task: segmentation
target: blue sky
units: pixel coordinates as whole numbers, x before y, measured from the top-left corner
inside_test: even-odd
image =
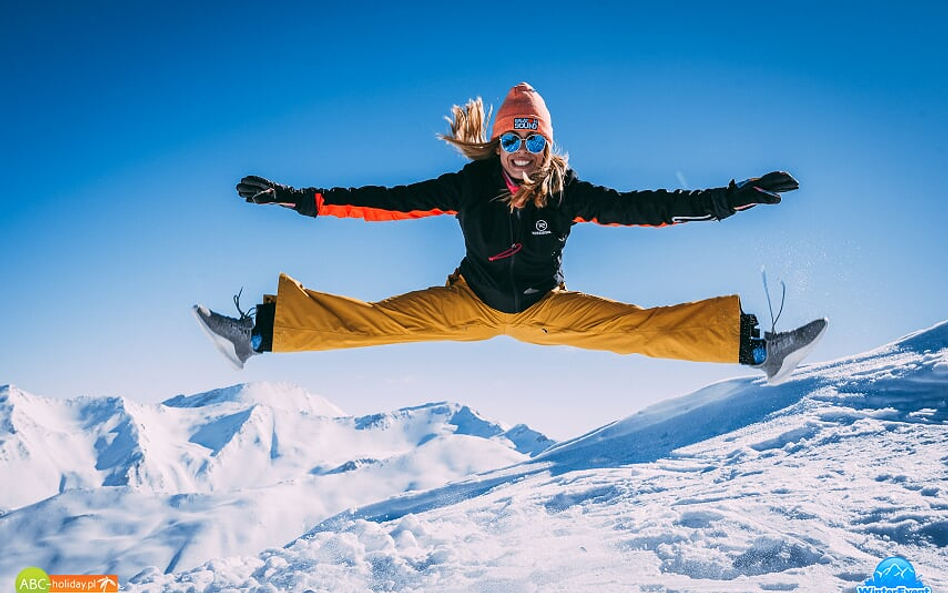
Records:
[[[2,96],[4,188],[0,216],[3,340],[0,350],[0,381],[44,396],[111,395],[154,401],[245,381],[293,381],[357,414],[445,399],[462,401],[501,421],[528,423],[560,439],[575,435],[654,402],[746,371],[740,367],[685,363],[520,344],[503,338],[476,344],[427,344],[255,358],[243,374],[231,371],[195,326],[188,308],[197,301],[224,312],[241,286],[248,300],[275,289],[278,272],[287,272],[309,287],[370,300],[442,283],[464,255],[457,223],[449,217],[385,224],[300,217],[285,209],[244,204],[232,189],[241,176],[252,173],[297,186],[386,185],[427,179],[463,166],[464,160],[435,138],[451,105],[478,95],[497,107],[510,86],[525,79],[542,92],[553,114],[556,140],[581,178],[619,189],[714,187],[779,168],[791,171],[802,184],[778,206],[756,208],[721,223],[693,223],[667,229],[576,227],[565,254],[568,287],[649,307],[739,292],[746,310],[767,316],[759,270],[789,285],[783,329],[826,314],[833,324],[813,361],[853,355],[948,318],[944,192],[948,14],[940,3],[683,3],[578,3],[520,12],[506,3],[481,3],[467,9],[439,4],[355,3],[7,3],[0,9],[8,30],[0,41],[7,84]]]

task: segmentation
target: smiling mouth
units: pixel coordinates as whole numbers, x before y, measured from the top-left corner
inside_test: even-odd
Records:
[[[531,161],[527,159],[513,159],[512,163],[517,167],[523,168],[531,165],[532,161]]]

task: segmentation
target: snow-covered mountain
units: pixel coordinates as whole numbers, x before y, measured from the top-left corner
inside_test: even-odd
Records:
[[[936,592],[948,588],[948,322],[860,356],[804,367],[786,385],[767,387],[756,377],[720,382],[552,447],[517,445],[521,431],[505,431],[460,406],[441,404],[359,419],[313,412],[358,444],[358,430],[397,433],[382,449],[396,452],[383,463],[367,444],[355,454],[319,465],[305,460],[310,441],[329,442],[305,431],[297,407],[284,416],[270,408],[274,424],[232,418],[254,407],[223,392],[167,401],[165,415],[203,409],[206,419],[192,424],[175,455],[140,437],[152,429],[137,425],[140,460],[121,464],[114,444],[132,433],[113,404],[105,425],[83,435],[97,453],[94,470],[77,470],[63,493],[0,517],[0,538],[19,543],[0,562],[3,572],[49,562],[50,570],[117,571],[130,590],[143,591],[709,591],[854,591],[884,558],[900,555],[913,563],[919,578]],[[18,405],[52,413],[59,427],[68,429],[84,404],[73,401],[68,415],[51,402],[7,388],[0,402],[4,464],[17,464],[16,477],[35,466],[20,453],[37,437],[15,413]],[[203,461],[213,465],[232,442],[246,451],[286,451],[286,475],[279,454],[271,463],[282,480],[256,486],[241,481],[237,469],[201,470]],[[80,450],[64,451],[66,462],[37,455],[35,467],[49,475],[86,459]],[[288,534],[281,549],[259,541],[230,541],[273,529]],[[200,493],[169,495],[154,484],[204,488]],[[311,511],[291,526],[285,518],[293,506]],[[190,531],[215,525],[217,540],[209,541]],[[194,463],[173,469],[158,459],[189,459]],[[356,490],[364,495],[358,504],[335,504]],[[116,475],[129,477],[127,486],[101,486]],[[235,548],[255,551],[238,557],[215,552]],[[247,477],[268,475],[248,460]],[[10,447],[11,427],[27,434]],[[451,439],[464,439],[464,454],[451,446]],[[194,441],[197,426],[214,426]],[[226,484],[228,489],[215,492],[210,483]],[[195,566],[200,555],[216,560]],[[88,489],[68,489],[83,479]],[[437,478],[423,480],[431,467]]]
[[[324,399],[291,385],[250,383],[190,396],[178,396],[156,405],[139,404],[123,398],[46,399],[9,386],[0,387],[0,482],[6,485],[0,493],[0,541],[20,540],[20,545],[0,556],[0,574],[5,576],[27,565],[40,565],[66,574],[99,570],[131,576],[146,565],[160,564],[166,570],[190,568],[219,556],[254,553],[266,547],[285,544],[318,521],[343,510],[413,490],[433,488],[475,473],[521,462],[553,444],[546,437],[522,425],[507,429],[460,404],[438,403],[363,417],[350,417]],[[84,544],[90,536],[99,540],[94,549]]]

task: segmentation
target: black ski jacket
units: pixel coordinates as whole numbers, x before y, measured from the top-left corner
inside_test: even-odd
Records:
[[[592,222],[605,225],[662,226],[697,220],[720,220],[735,213],[727,204],[728,188],[691,191],[654,190],[621,192],[579,180],[569,169],[562,194],[551,198],[547,207],[539,208],[531,204],[511,212],[508,204],[497,198],[507,190],[499,157],[469,163],[460,171],[445,174],[435,179],[394,187],[369,186],[357,188],[310,188],[313,198],[298,205],[297,211],[303,215],[363,218],[368,221],[404,220],[444,214],[457,216],[465,240],[466,254],[458,268],[475,294],[491,307],[506,313],[518,313],[530,307],[563,281],[562,252],[573,225],[580,222]]]

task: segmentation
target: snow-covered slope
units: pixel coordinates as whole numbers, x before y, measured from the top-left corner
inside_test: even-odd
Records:
[[[899,555],[911,560],[923,582],[937,592],[948,586],[948,322],[854,358],[805,367],[787,384],[769,388],[756,378],[737,378],[658,405],[531,457],[513,451],[511,441],[455,406],[438,417],[453,418],[452,436],[465,426],[466,456],[453,452],[463,470],[479,473],[383,492],[372,454],[302,475],[304,480],[330,480],[364,475],[366,480],[346,483],[348,488],[369,489],[360,505],[332,505],[339,489],[299,489],[293,480],[265,486],[254,498],[236,490],[175,497],[176,507],[152,493],[126,487],[71,491],[0,518],[0,537],[38,532],[36,545],[14,548],[17,568],[50,560],[40,540],[72,553],[92,571],[110,565],[114,548],[78,549],[56,541],[59,537],[111,546],[124,535],[100,529],[130,521],[129,533],[155,533],[125,554],[120,577],[132,591],[668,591],[854,591],[884,557]],[[280,526],[284,509],[298,505],[317,510],[293,527],[299,536],[284,547],[264,549],[259,541],[242,545],[256,553],[221,558],[179,573],[194,561],[148,562],[149,554],[160,556],[187,539],[189,529],[210,513],[219,539],[240,538],[256,522]],[[401,418],[441,407],[437,405],[349,421],[353,430],[392,427],[414,446],[394,466],[420,477],[444,458],[448,435],[434,436]],[[477,445],[500,446],[521,461],[476,468]],[[139,526],[131,519],[132,507],[142,508],[151,525]],[[227,547],[192,536],[192,546],[213,550]],[[281,436],[279,449],[301,446]],[[145,569],[133,576],[132,564]],[[86,523],[90,506],[98,509]]]
[[[553,443],[524,425],[510,429],[486,420],[465,405],[438,403],[364,417],[350,417],[322,398],[291,385],[251,383],[187,397],[178,396],[158,405],[143,405],[121,398],[85,398],[54,400],[31,395],[11,386],[0,387],[0,489],[0,541],[18,541],[18,545],[0,555],[0,576],[11,575],[25,565],[40,565],[53,572],[107,571],[130,576],[149,564],[168,570],[189,568],[219,556],[254,553],[266,547],[285,544],[320,520],[345,509],[413,490],[434,488],[464,476],[521,462]]]
[[[219,560],[179,575],[162,575],[153,569],[136,576],[130,589],[142,591],[296,590],[501,591],[850,591],[870,577],[879,560],[895,554],[910,559],[924,583],[936,591],[948,589],[948,322],[858,357],[805,367],[788,384],[765,388],[759,379],[742,378],[715,384],[688,396],[663,403],[550,450],[518,466],[484,473],[434,490],[401,495],[331,517],[283,549],[266,550],[254,557]]]

